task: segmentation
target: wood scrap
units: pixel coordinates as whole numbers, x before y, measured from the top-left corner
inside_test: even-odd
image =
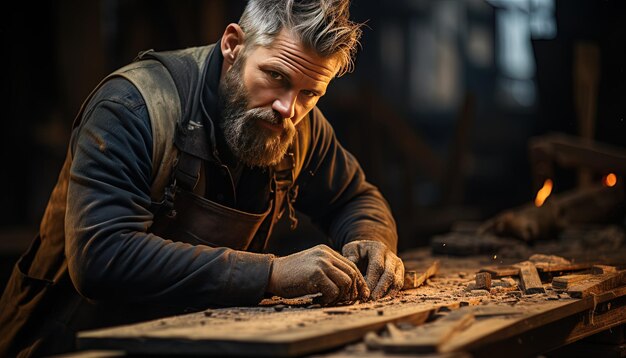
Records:
[[[617,268],[615,266],[601,265],[593,265],[591,268],[591,274],[603,274],[613,272],[617,272]]]
[[[567,293],[574,298],[583,298],[592,295],[596,295],[621,286],[626,284],[626,270],[622,271],[598,275],[594,275],[587,279],[579,282],[567,290]]]
[[[489,290],[491,287],[491,274],[487,272],[480,272],[475,275],[475,288],[478,289],[484,289]]]
[[[412,270],[405,271],[404,285],[402,289],[405,290],[417,288],[423,284],[426,280],[433,276],[438,272],[439,268],[440,260],[435,260],[424,272],[420,272]]]
[[[566,290],[571,287],[575,284],[579,282],[587,279],[591,277],[591,274],[572,274],[570,275],[566,275],[553,278],[551,285],[554,290]]]
[[[474,321],[475,317],[471,309],[467,309],[461,308],[431,323],[429,323],[407,330],[401,330],[392,324],[387,325],[388,336],[379,336],[375,334],[368,334],[365,338],[365,342],[370,348],[381,349],[386,352],[395,353],[430,353],[437,352],[440,346],[446,342],[457,333],[462,331],[471,325]]]
[[[305,307],[309,306],[313,304],[315,299],[321,296],[321,293],[317,293],[315,294],[311,294],[299,297],[291,298],[285,298],[277,296],[271,296],[273,297],[263,299],[259,304],[261,306],[274,306],[279,305],[297,307],[295,306]]]
[[[524,292],[526,294],[545,293],[545,290],[539,277],[538,271],[533,263],[529,261],[525,261],[514,265],[520,268],[519,269],[520,285]]]
[[[514,266],[498,265],[493,266],[486,266],[480,269],[478,272],[486,272],[490,273],[492,277],[496,277],[515,276],[519,274],[519,268]]]
[[[518,286],[518,284],[516,280],[510,277],[503,277],[500,281],[499,285],[506,288],[512,287],[510,288],[517,288]]]
[[[509,277],[504,277],[500,279],[492,280],[492,287],[490,293],[493,295],[505,294],[509,292],[519,290],[518,284],[513,278]]]

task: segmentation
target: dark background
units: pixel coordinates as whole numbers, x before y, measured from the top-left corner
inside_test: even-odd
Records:
[[[555,131],[579,135],[574,93],[574,50],[582,44],[599,50],[599,78],[595,94],[595,140],[626,147],[626,30],[626,0],[489,1],[479,0],[355,0],[351,8],[355,21],[366,22],[354,72],[334,81],[319,105],[333,124],[342,143],[358,157],[371,182],[377,185],[389,201],[398,222],[401,250],[426,245],[431,235],[445,231],[458,221],[482,221],[501,210],[532,201],[536,190],[531,183],[527,146],[530,137]],[[3,280],[15,260],[32,239],[65,156],[72,121],[84,98],[104,75],[131,61],[138,52],[146,49],[167,50],[216,42],[228,22],[236,22],[246,2],[230,0],[110,0],[92,1],[70,0],[46,0],[35,2],[10,2],[3,6],[1,24],[3,62],[0,197],[0,255]],[[522,28],[537,17],[538,2],[555,5],[546,15],[555,27],[555,33],[529,33],[524,37],[532,69],[518,63],[506,71],[500,62],[508,51],[498,40],[502,30],[498,26],[498,15],[508,11],[522,16]],[[288,245],[288,252],[322,239],[305,220]],[[572,181],[564,180],[555,185],[556,192],[566,190]]]

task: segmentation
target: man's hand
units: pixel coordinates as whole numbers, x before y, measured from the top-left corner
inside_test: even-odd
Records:
[[[387,295],[394,295],[403,287],[404,279],[404,266],[402,260],[398,257],[384,244],[378,241],[366,240],[361,240],[348,243],[343,248],[342,252],[344,256],[354,263],[365,268],[366,273],[365,278],[367,285],[371,291],[371,298],[375,300]]]
[[[274,259],[267,291],[272,294],[286,298],[298,297],[309,294],[322,293],[320,303],[325,305],[342,302],[352,302],[358,299],[365,300],[369,297],[370,291],[362,275],[354,263],[350,261],[326,245],[319,245],[312,248],[287,256]]]

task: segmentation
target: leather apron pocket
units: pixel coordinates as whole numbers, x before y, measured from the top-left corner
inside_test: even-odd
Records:
[[[157,235],[170,240],[184,242],[196,245],[200,244],[215,247],[227,247],[238,250],[246,250],[250,244],[262,223],[271,212],[272,204],[271,201],[264,213],[250,213],[237,210],[206,199],[185,190],[178,190],[175,197],[173,211],[168,214],[162,213],[157,213],[150,231]]]

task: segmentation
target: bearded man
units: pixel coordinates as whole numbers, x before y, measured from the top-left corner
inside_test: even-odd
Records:
[[[106,77],[86,99],[74,123],[68,154],[44,215],[39,233],[28,250],[19,260],[0,302],[0,355],[48,355],[72,350],[76,331],[140,321],[219,306],[254,305],[267,296],[295,297],[317,293],[321,304],[351,303],[395,294],[403,284],[404,266],[396,254],[397,232],[389,206],[376,187],[368,183],[356,159],[339,144],[330,125],[316,105],[332,79],[351,70],[361,27],[349,19],[349,0],[250,0],[238,24],[228,24],[221,39],[213,45],[168,52],[143,51],[134,62]],[[280,258],[267,250],[274,224],[282,217],[297,225],[296,211],[307,215],[330,237],[333,246],[320,245]]]

